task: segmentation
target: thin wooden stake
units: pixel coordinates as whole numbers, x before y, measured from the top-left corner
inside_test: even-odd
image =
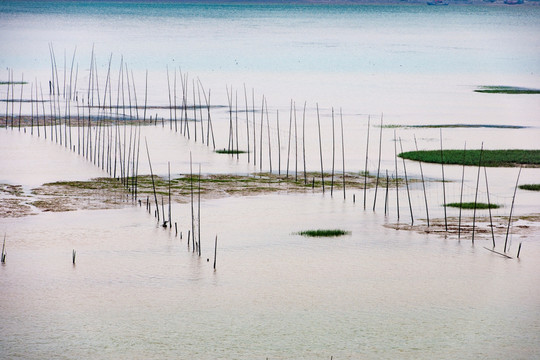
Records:
[[[364,203],[364,210],[366,210],[366,201],[367,187],[367,183],[368,169],[367,171],[368,163],[368,158],[369,142],[370,122],[370,116],[368,116],[367,136],[366,147],[366,157],[365,161],[364,180],[364,187],[363,191]]]
[[[293,105],[293,101],[291,98],[290,109],[290,116],[289,127],[288,138],[287,157],[286,173],[286,177],[288,180],[289,173],[289,169],[290,149],[291,144],[292,126],[292,117]]]
[[[318,130],[319,138],[320,158],[321,167],[321,171],[322,187],[323,193],[325,192],[324,177],[323,162],[322,145],[321,132],[320,125],[320,121],[319,112],[318,103],[316,104],[317,112]]]
[[[487,175],[487,171],[485,165],[484,167],[484,172],[486,184],[487,199],[488,203],[488,208],[490,220],[490,225],[492,237],[493,248],[495,248],[495,241],[493,225],[492,216],[491,206],[489,192],[488,182]]]
[[[427,195],[426,191],[424,178],[423,174],[422,163],[423,162],[419,161],[419,165],[421,174],[421,177],[424,195],[426,210],[427,221],[427,225],[428,227],[430,226],[429,219],[429,213],[428,208]],[[417,141],[415,135],[414,138],[416,151],[418,151]]]
[[[216,234],[215,241],[214,258],[213,266],[214,270],[216,270],[216,266],[217,250],[217,240],[218,238]]]
[[[388,170],[386,170],[386,183],[385,200],[385,216],[387,215],[388,201],[389,182]]]
[[[375,211],[377,195],[378,188],[379,182],[380,168],[381,160],[382,144],[382,140],[383,120],[383,116],[381,115],[380,131],[379,144],[378,161],[378,165],[376,179],[375,192],[374,196],[373,211]]]
[[[396,132],[394,129],[394,140],[395,160],[395,175],[396,195],[396,201],[397,219],[399,222],[400,217],[399,202],[399,184],[398,175],[397,154],[397,141]]]
[[[441,163],[442,177],[443,197],[443,204],[446,206],[443,206],[444,210],[445,224],[445,230],[448,231],[447,218],[446,200],[445,183],[444,168],[444,164],[442,136],[442,129],[440,129],[440,135],[441,155]]]
[[[335,170],[335,127],[334,114],[334,110],[333,106],[331,110],[332,114],[332,160],[331,181],[331,197],[333,197],[334,176]]]
[[[512,215],[514,204],[516,193],[518,187],[519,179],[521,173],[522,167],[520,166],[518,174],[514,191],[514,194],[512,200],[508,223],[506,235],[504,248],[504,252],[506,253],[508,237],[511,223]]]
[[[414,219],[413,215],[412,206],[409,188],[408,179],[406,169],[405,159],[403,158],[402,157],[403,164],[405,181],[406,185],[408,200],[411,218],[411,227],[414,223]],[[401,137],[399,138],[401,154],[403,151]]]
[[[461,229],[461,225],[462,205],[463,193],[464,183],[465,165],[466,147],[466,143],[465,141],[462,163],[463,163],[462,172],[461,186],[460,195],[459,218],[458,223],[458,242],[460,239]]]
[[[344,201],[346,198],[346,192],[345,165],[344,138],[343,121],[342,110],[340,107],[340,119],[341,135],[342,155],[342,171],[343,187],[343,191]]]
[[[159,209],[156,191],[155,186],[154,178],[151,163],[150,158],[147,141],[145,136],[145,142],[147,153],[149,164],[151,175],[153,190],[154,197],[155,201],[157,214],[158,221],[158,223],[160,219],[159,216]]]
[[[475,198],[473,212],[473,216],[472,237],[472,242],[474,245],[475,225],[476,218],[477,200],[479,186],[479,182],[481,166],[483,147],[483,143],[482,141],[481,148],[479,158],[478,170],[477,181],[476,185]]]
[[[303,154],[304,174],[304,184],[307,185],[307,181],[306,164],[306,158],[305,139],[305,122],[306,104],[308,103],[304,102],[303,112],[302,129],[302,134],[303,150]]]

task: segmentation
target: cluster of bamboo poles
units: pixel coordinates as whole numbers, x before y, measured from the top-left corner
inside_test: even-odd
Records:
[[[118,178],[132,195],[132,199],[137,200],[137,185],[141,124],[146,123],[148,110],[159,108],[169,109],[169,128],[191,139],[215,148],[215,142],[210,103],[211,91],[207,93],[199,79],[192,79],[190,90],[188,75],[174,69],[172,80],[167,66],[168,107],[148,106],[148,70],[145,77],[144,107],[138,105],[134,75],[121,56],[117,83],[116,104],[113,100],[112,77],[111,71],[112,53],[109,59],[105,84],[101,94],[96,56],[92,48],[87,92],[77,90],[79,66],[75,62],[76,49],[74,50],[68,78],[66,55],[64,51],[63,85],[61,86],[54,48],[50,43],[51,75],[48,100],[43,97],[42,83],[32,82],[29,101],[31,105],[30,130],[33,135],[35,126],[38,135],[47,138],[47,127],[49,127],[49,138],[90,161],[113,177]],[[254,89],[249,100],[245,84],[243,90],[244,110],[239,109],[238,93],[227,87],[229,123],[227,151],[238,158],[240,153],[239,143],[242,132],[239,128],[239,113],[244,112],[246,128],[247,162],[259,167],[263,172],[263,162],[267,155],[269,173],[275,172],[272,159],[271,124],[266,96],[262,95],[260,106],[260,119],[258,124]],[[303,104],[300,135],[296,104],[292,99],[290,105],[285,175],[287,179],[294,172],[294,179],[298,182],[299,170],[299,147],[301,147],[304,185],[308,183],[306,164],[306,103]],[[397,141],[403,153],[402,141],[394,134],[395,169],[391,177],[386,168],[384,177],[381,173],[381,159],[383,128],[383,118],[381,114],[377,168],[372,211],[376,209],[378,190],[386,183],[384,206],[385,215],[391,210],[388,202],[390,185],[395,183],[396,197],[396,210],[398,223],[400,219]],[[14,80],[13,69],[8,69],[5,126],[21,128],[22,104],[28,100],[23,99],[24,73],[20,82]],[[333,195],[336,156],[335,113],[333,107],[331,111],[332,131],[332,158],[330,186],[330,194]],[[318,103],[316,107],[322,191],[326,191],[320,116]],[[340,119],[342,163],[343,197],[346,198],[344,129],[341,108],[339,114]],[[370,121],[368,117],[364,178],[364,211],[367,205],[368,155],[369,151]],[[277,133],[278,165],[277,174],[282,175],[280,122],[279,111],[276,109],[275,126]],[[404,177],[407,193],[411,224],[414,220],[405,160],[402,159]],[[419,161],[420,174],[423,188],[427,226],[430,226],[428,201],[422,165]],[[443,196],[446,205],[442,135],[441,130],[441,161]],[[200,239],[196,241],[194,224],[188,236],[193,236],[192,247],[200,253]],[[15,116],[15,84],[20,84],[18,117]],[[504,250],[506,250],[514,200],[513,198]],[[268,150],[263,147],[263,139],[265,120]],[[474,243],[476,212],[475,206],[473,218],[472,239]],[[475,201],[476,205],[481,164],[480,156]],[[460,207],[458,230],[458,238],[461,238],[461,211]],[[155,195],[156,215],[159,223],[159,204]],[[448,230],[446,207],[444,207],[445,229]],[[77,138],[75,143],[72,127],[77,128]],[[181,86],[181,95],[178,91],[178,74]],[[156,113],[153,123],[157,126],[158,118]],[[294,152],[294,167],[291,160],[291,152]],[[49,116],[46,111],[45,103],[49,104]],[[493,244],[495,248],[495,241],[491,222]],[[161,125],[165,126],[165,120],[162,116]],[[487,190],[487,172],[484,166]],[[72,108],[72,103],[76,108],[76,116]],[[172,227],[170,216],[167,224]],[[414,137],[415,146],[418,151],[417,141]],[[139,112],[142,108],[142,123]],[[176,100],[181,96],[181,104]],[[152,115],[148,120],[152,123]]]
[[[195,211],[195,192],[193,170],[193,164],[192,155],[190,151],[190,198],[191,220],[191,227],[188,231],[187,246],[189,250],[191,245],[191,251],[201,257],[201,169],[201,165],[199,164],[197,183],[197,211]],[[172,231],[172,208],[171,185],[171,177],[170,162],[168,162],[168,218],[166,215],[163,195],[161,198],[161,214],[160,216],[159,205],[154,178],[148,144],[145,138],[146,149],[150,170],[155,208],[154,215],[157,219],[157,222],[164,228],[169,227]],[[213,268],[216,269],[217,243],[217,235],[216,235],[214,247],[214,255]],[[147,196],[146,203],[146,210],[151,214],[151,203]],[[178,236],[178,222],[174,222],[175,236]],[[180,232],[180,238],[182,238],[182,232]],[[138,204],[142,205],[140,199]]]

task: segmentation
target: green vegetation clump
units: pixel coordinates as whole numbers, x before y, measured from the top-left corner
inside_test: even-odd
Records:
[[[313,237],[334,237],[341,236],[351,233],[349,232],[344,230],[338,229],[320,229],[316,230],[311,230],[301,231],[297,234],[304,236]]]
[[[481,86],[473,92],[484,93],[488,93],[509,94],[540,94],[540,89],[525,88],[521,87],[507,86]]]
[[[489,128],[512,129],[518,129],[527,128],[527,126],[511,125],[506,125],[484,124],[427,124],[421,125],[384,125],[383,128]]]
[[[246,151],[233,149],[219,149],[214,151],[219,154],[233,154],[233,155],[246,153]]]
[[[464,202],[460,203],[448,203],[443,206],[450,207],[452,207],[466,209],[474,209],[475,207],[475,203],[473,202]],[[500,205],[491,203],[490,204],[477,202],[476,205],[476,209],[496,209],[501,207]]]
[[[406,159],[431,163],[441,163],[441,156],[444,164],[452,164],[472,166],[478,166],[480,161],[480,150],[443,150],[442,155],[440,150],[424,150],[422,151],[413,151],[400,153],[399,156]],[[489,167],[516,167],[522,165],[534,167],[540,166],[540,150],[483,150],[482,153],[481,165]]]
[[[540,184],[522,184],[524,185],[519,185],[519,188],[524,190],[539,191],[540,191]]]

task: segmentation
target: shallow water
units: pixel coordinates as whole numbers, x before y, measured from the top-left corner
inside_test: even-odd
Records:
[[[7,358],[137,358],[268,359],[447,358],[535,358],[540,352],[540,302],[539,273],[540,245],[537,228],[510,232],[508,260],[483,248],[492,246],[489,234],[479,234],[473,246],[468,233],[460,241],[453,235],[398,231],[384,226],[398,223],[395,187],[388,190],[388,215],[384,213],[385,184],[381,185],[373,212],[374,189],[367,191],[367,210],[363,209],[363,190],[348,189],[346,201],[340,192],[249,196],[201,201],[201,258],[190,250],[187,239],[191,224],[190,204],[173,204],[172,215],[182,235],[161,227],[144,209],[128,202],[123,209],[48,213],[0,220],[0,230],[6,234],[7,263],[0,268],[0,345]],[[247,144],[245,113],[239,113],[239,148],[251,150],[250,159],[216,154],[208,144],[183,137],[168,122],[141,128],[141,137],[148,145],[154,173],[165,177],[169,161],[173,175],[189,173],[189,155],[203,173],[250,173],[269,170],[271,148],[273,172],[286,171],[289,133],[289,99],[297,101],[298,147],[291,145],[289,170],[302,172],[302,106],[306,100],[306,170],[320,171],[316,102],[319,103],[324,170],[330,171],[332,162],[331,107],[335,106],[336,172],[343,171],[338,108],[343,108],[345,171],[357,173],[365,169],[367,117],[371,118],[368,172],[377,172],[380,113],[386,125],[485,124],[529,126],[524,129],[452,128],[442,129],[444,148],[497,148],[538,148],[540,103],[538,95],[474,94],[478,85],[540,86],[538,7],[319,6],[166,4],[98,2],[6,2],[0,3],[0,65],[46,86],[50,77],[48,42],[53,42],[62,84],[65,48],[67,69],[76,45],[80,97],[87,95],[90,51],[95,46],[102,97],[109,54],[113,52],[113,98],[122,54],[133,73],[140,105],[144,90],[145,69],[149,70],[149,103],[168,106],[166,65],[189,73],[190,80],[199,76],[206,90],[212,89],[212,105],[227,105],[226,85],[238,91],[239,108],[244,109],[243,83],[251,103],[251,88],[255,93],[257,154],[253,153],[253,136]],[[82,180],[108,175],[81,156],[28,128],[0,128],[0,183],[22,185],[26,193],[44,183],[59,180]],[[518,168],[488,169],[490,201],[503,205],[492,214],[505,219],[509,214]],[[421,150],[440,147],[439,128],[395,128],[405,151],[414,149],[414,135]],[[230,122],[227,107],[211,109],[217,148],[227,148]],[[381,172],[395,175],[394,128],[383,128]],[[540,194],[518,190],[513,215],[539,214]],[[440,220],[444,215],[442,182],[427,182],[429,216]],[[462,167],[445,166],[446,202],[459,202]],[[426,223],[425,201],[420,181],[411,184],[411,200],[416,224]],[[317,228],[342,228],[352,233],[341,238],[313,239],[294,234],[299,231]],[[465,169],[464,201],[475,200],[477,168]],[[411,220],[405,188],[399,188],[400,224]],[[430,180],[441,180],[441,166],[423,164],[424,176]],[[539,169],[522,170],[520,183],[538,183]],[[260,123],[261,94],[268,98],[269,122]],[[420,172],[418,163],[406,161],[408,175],[418,181]],[[481,172],[478,201],[488,201],[483,172]],[[139,173],[150,173],[146,155],[142,149]],[[214,236],[218,235],[217,270],[213,270]],[[498,232],[496,249],[500,251],[505,239]],[[131,129],[127,125],[120,141],[127,142]],[[81,129],[71,128],[73,146]],[[8,88],[0,84],[0,98],[5,99]],[[448,217],[458,217],[458,209],[448,209]],[[169,117],[169,110],[157,110],[160,117]],[[71,262],[72,250],[77,250],[76,266]],[[30,85],[24,85],[24,98],[29,98]],[[402,160],[398,161],[398,175],[403,176]],[[519,244],[523,245],[520,259],[515,258]],[[5,115],[6,103],[1,102],[0,116]],[[261,134],[264,148],[260,167]],[[277,131],[276,110],[281,122]]]

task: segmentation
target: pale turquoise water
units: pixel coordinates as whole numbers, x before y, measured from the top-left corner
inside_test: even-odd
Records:
[[[157,225],[142,209],[45,213],[19,219],[0,219],[0,231],[7,234],[8,263],[0,268],[0,347],[7,358],[66,358],[329,359],[536,358],[540,352],[539,234],[512,235],[510,255],[523,240],[522,260],[505,260],[482,249],[492,241],[482,236],[474,246],[466,240],[391,230],[382,225],[397,221],[392,191],[390,216],[384,217],[380,201],[376,212],[363,210],[358,190],[355,198],[316,194],[238,198],[202,201],[202,258],[188,252],[186,237],[190,217],[189,206],[176,204],[172,213],[184,234],[183,241]],[[280,110],[282,163],[284,169],[290,99],[308,103],[307,168],[317,172],[319,164],[315,104],[320,103],[325,170],[331,162],[330,107],[343,107],[347,171],[363,171],[367,116],[376,124],[382,112],[387,124],[471,123],[533,126],[526,129],[444,129],[444,147],[478,147],[483,140],[486,148],[538,148],[540,97],[478,94],[472,91],[479,85],[506,85],[540,87],[540,7],[414,6],[372,6],[195,4],[128,2],[2,2],[0,6],[0,79],[4,80],[11,67],[17,80],[21,75],[46,85],[50,77],[48,42],[53,42],[62,83],[65,51],[68,70],[75,46],[81,93],[87,90],[91,48],[95,46],[101,88],[111,52],[116,80],[121,55],[134,73],[139,100],[144,86],[144,71],[150,70],[150,103],[168,105],[166,66],[200,78],[212,90],[213,104],[226,105],[225,85],[239,90],[243,106],[243,84],[255,90],[257,107],[264,92],[272,115]],[[25,192],[46,181],[87,178],[102,175],[93,165],[56,144],[21,131],[0,129],[0,182],[24,185]],[[251,172],[260,169],[245,160],[217,156],[209,148],[159,126],[145,129],[156,173],[165,174],[169,160],[174,174],[188,172],[189,150],[205,172]],[[493,214],[507,216],[517,169],[489,169],[491,200],[505,205]],[[439,147],[439,129],[398,129],[406,152],[414,147],[413,133],[422,149]],[[293,234],[298,230],[322,227],[342,227],[353,233],[342,239],[306,239]],[[228,115],[224,108],[213,111],[218,147],[227,147]],[[384,130],[382,168],[394,172],[394,143],[392,129]],[[515,214],[538,213],[538,195],[518,192]],[[459,200],[460,167],[446,167],[448,200]],[[440,182],[428,185],[432,216],[442,217]],[[412,193],[416,220],[424,218],[422,189],[417,183]],[[371,129],[369,170],[376,170],[378,128]],[[467,169],[466,198],[474,197],[476,169]],[[218,271],[212,272],[213,238],[219,234]],[[274,172],[277,167],[277,130],[271,114]],[[538,169],[524,169],[522,182],[538,182]],[[440,179],[440,167],[424,166],[428,178]],[[408,222],[406,196],[401,192],[401,221]],[[408,175],[419,176],[418,164],[408,161]],[[71,250],[78,251],[77,266],[71,265]],[[6,87],[0,86],[0,99],[6,96]],[[265,138],[264,169],[268,169]],[[5,103],[0,103],[0,115],[5,113]],[[368,209],[374,195],[368,192]],[[149,172],[145,161],[140,172]],[[483,186],[479,198],[486,201]]]

